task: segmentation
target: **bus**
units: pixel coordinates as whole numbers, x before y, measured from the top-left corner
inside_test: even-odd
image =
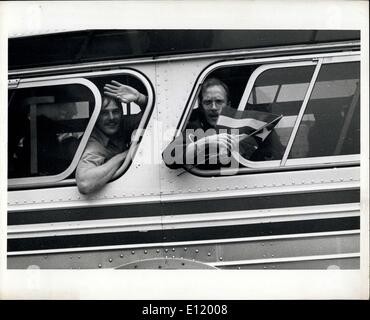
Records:
[[[360,269],[360,30],[79,30],[35,35],[19,35],[8,39],[8,167],[7,264],[8,269],[255,269]],[[212,77],[220,79],[229,86],[231,106],[238,110],[268,111],[283,116],[273,131],[282,149],[281,154],[241,160],[237,169],[191,167],[171,169],[163,161],[162,152],[182,132],[197,109],[199,92],[203,82]],[[76,184],[75,171],[100,113],[102,103],[101,88],[113,80],[134,87],[149,98],[143,111],[134,103],[122,104],[124,118],[139,114],[141,118],[129,148],[129,154],[110,182],[99,191],[86,195],[79,192]]]

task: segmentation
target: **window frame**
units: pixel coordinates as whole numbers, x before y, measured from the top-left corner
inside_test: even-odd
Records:
[[[99,90],[93,82],[86,78],[120,75],[130,75],[140,80],[145,87],[148,93],[148,102],[138,127],[133,138],[133,142],[129,150],[129,155],[117,171],[112,180],[123,174],[131,162],[135,154],[136,148],[145,130],[145,125],[149,119],[154,105],[154,92],[153,87],[149,80],[140,72],[136,70],[126,68],[126,69],[102,71],[85,72],[74,74],[68,74],[30,78],[21,78],[14,86],[14,80],[8,80],[8,90],[15,90],[27,88],[49,86],[71,84],[80,84],[86,86],[91,92],[95,99],[95,105],[87,126],[74,156],[69,166],[62,172],[56,175],[33,177],[16,178],[8,179],[8,189],[15,189],[53,187],[76,185],[76,178],[66,179],[76,168],[95,125],[101,110],[102,98]]]
[[[287,67],[312,66],[317,66],[314,70],[313,75],[314,75],[316,69],[319,61],[319,59],[313,59],[311,60],[302,61],[296,62],[286,62],[282,63],[270,64],[263,65],[257,68],[251,75],[248,81],[237,109],[238,110],[243,111],[244,107],[247,103],[250,95],[254,86],[255,82],[260,75],[264,72],[268,70],[282,68]],[[312,75],[310,82],[312,82],[313,77]]]
[[[237,174],[245,174],[259,172],[281,171],[297,169],[299,170],[303,169],[322,168],[337,166],[351,166],[360,164],[360,154],[342,155],[337,155],[322,157],[312,157],[292,159],[287,159],[294,141],[315,84],[321,68],[322,64],[341,63],[356,61],[360,62],[361,51],[350,51],[346,52],[338,52],[284,57],[248,59],[229,61],[223,61],[214,63],[208,67],[199,75],[184,111],[181,119],[177,128],[177,135],[182,133],[187,123],[200,90],[202,84],[209,74],[221,68],[239,66],[263,64],[254,70],[248,80],[237,110],[243,110],[242,106],[244,101],[244,107],[254,86],[255,81],[262,72],[274,68],[278,68],[282,66],[295,66],[316,65],[307,90],[285,149],[284,154],[281,160],[261,161],[251,161],[244,158],[240,163],[248,166],[237,169]],[[235,169],[231,168],[226,168],[211,170],[204,170],[194,167],[187,167],[183,167],[189,172],[195,175],[205,177],[209,177],[217,175],[235,175]]]

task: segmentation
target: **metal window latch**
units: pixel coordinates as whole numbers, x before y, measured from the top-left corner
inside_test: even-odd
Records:
[[[313,58],[312,59],[313,63],[315,61],[319,61],[319,58],[315,57]]]
[[[12,80],[8,80],[8,89],[16,89],[18,86],[21,79],[10,79]]]

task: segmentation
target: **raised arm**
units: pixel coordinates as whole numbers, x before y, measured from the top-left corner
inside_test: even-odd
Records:
[[[126,158],[128,151],[123,152],[118,154],[113,157],[105,163],[97,166],[92,162],[83,159],[79,164],[76,171],[76,180],[79,191],[83,194],[88,194],[98,190],[108,183]]]
[[[106,84],[104,87],[104,93],[109,96],[113,98],[119,99],[122,102],[127,103],[134,102],[139,105],[142,111],[146,106],[148,100],[147,96],[144,95],[138,91],[134,88],[126,85],[124,85],[112,79],[111,84]]]

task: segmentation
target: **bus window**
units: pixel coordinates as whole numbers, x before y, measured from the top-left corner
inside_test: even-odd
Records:
[[[265,136],[252,145],[251,152],[236,153],[232,156],[238,163],[231,168],[217,164],[214,167],[188,163],[187,170],[201,176],[210,176],[228,174],[240,174],[268,170],[279,170],[292,165],[304,168],[314,166],[318,167],[359,162],[360,141],[359,82],[359,56],[350,54],[340,55],[332,55],[302,57],[302,59],[285,59],[277,63],[270,63],[266,60],[258,64],[251,64],[247,61],[221,62],[209,70],[205,71],[194,94],[191,104],[193,108],[182,123],[182,131],[201,114],[195,106],[203,85],[210,79],[218,79],[225,85],[228,98],[227,110],[225,114],[220,111],[223,126],[230,129],[239,128],[238,123],[252,123],[253,118],[241,118],[246,114],[255,114],[255,110],[279,120],[272,130],[261,131]],[[237,110],[233,118],[232,108]],[[217,128],[220,119],[219,115],[215,128]],[[231,123],[229,128],[223,123]]]
[[[226,67],[220,67],[209,73],[206,79],[203,80],[203,84],[207,85],[208,79],[220,81],[227,88],[228,94],[227,94],[229,110],[233,109],[241,111],[257,111],[265,114],[271,114],[278,115],[282,117],[276,126],[263,142],[258,144],[256,150],[251,153],[245,152],[248,156],[244,158],[243,156],[238,157],[240,168],[247,167],[278,167],[285,151],[294,126],[296,122],[297,116],[300,111],[315,70],[318,62],[312,61],[303,61],[303,62],[256,65],[242,65]],[[202,112],[197,111],[199,108],[194,108],[189,118],[186,128],[191,128],[197,119],[202,119]],[[213,166],[203,166],[197,165],[193,168],[206,171],[215,169],[219,165]],[[207,125],[203,125],[202,128],[207,128]],[[218,123],[217,121],[215,128],[217,128]]]
[[[345,63],[339,63],[323,64],[321,68],[301,123],[291,150],[289,156],[290,159],[300,158],[321,157],[355,154],[360,154],[360,111],[359,107],[360,103],[359,92],[360,92],[359,77],[360,67],[359,62],[349,62]]]
[[[9,90],[8,131],[9,146],[8,155],[8,179],[48,176],[55,176],[66,171],[74,157],[93,112],[95,103],[95,97],[89,88],[82,84],[66,84],[64,85],[56,85],[33,87],[14,90]]]
[[[140,107],[134,103],[121,103],[122,108],[123,122],[135,123],[135,127],[129,129],[125,126],[121,126],[127,142],[126,149],[133,148],[139,143],[142,130],[137,130],[145,127],[149,117],[154,99],[154,95],[149,82],[144,76],[133,70],[105,71],[80,74],[73,78],[48,77],[42,78],[21,80],[18,87],[9,89],[8,114],[8,182],[10,188],[14,188],[65,185],[74,185],[76,168],[92,134],[101,109],[103,88],[113,80],[136,89],[149,98],[146,106]],[[128,156],[113,178],[118,178],[129,166],[132,159]]]

